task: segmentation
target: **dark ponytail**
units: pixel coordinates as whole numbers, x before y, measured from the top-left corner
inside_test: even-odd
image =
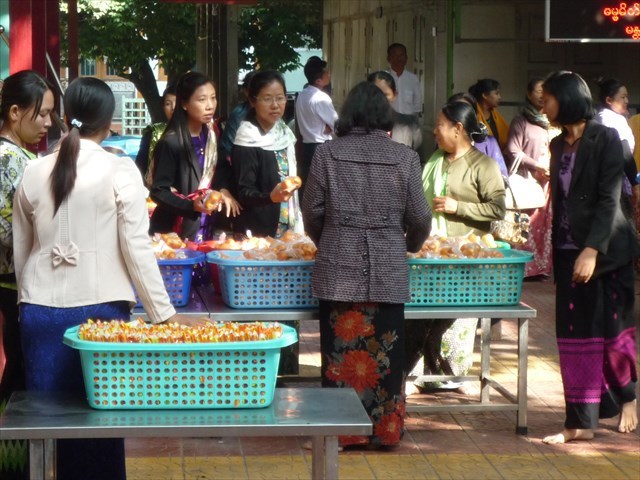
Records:
[[[73,189],[77,175],[77,162],[80,150],[80,138],[89,137],[110,127],[115,107],[115,99],[111,90],[105,82],[92,77],[81,77],[71,82],[65,93],[64,100],[64,110],[69,132],[62,141],[51,176],[51,189],[54,199],[54,217],[60,206],[69,195]]]
[[[607,102],[607,98],[613,98],[619,91],[619,90],[625,86],[618,80],[613,78],[604,78],[600,77],[596,79],[596,83],[599,88],[599,94],[598,99],[600,103],[603,108],[609,108]]]
[[[487,78],[479,80],[473,85],[468,88],[468,92],[475,97],[478,102],[481,102],[484,94],[487,94],[494,90],[498,90],[500,85],[498,81],[490,78]]]
[[[487,130],[482,128],[481,123],[477,120],[476,112],[471,105],[465,101],[454,101],[448,103],[441,109],[446,118],[455,124],[459,122],[470,139],[475,142],[481,142],[485,140],[487,136]]]

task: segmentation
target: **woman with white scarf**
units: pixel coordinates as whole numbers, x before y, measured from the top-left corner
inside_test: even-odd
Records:
[[[235,183],[235,196],[242,205],[243,210],[234,227],[236,232],[244,234],[249,230],[255,236],[266,236],[279,237],[290,228],[299,234],[304,231],[296,187],[285,187],[283,183],[284,178],[296,176],[295,136],[282,119],[287,102],[285,80],[279,72],[271,70],[257,72],[249,85],[249,100],[251,108],[247,116],[238,129],[231,156]]]

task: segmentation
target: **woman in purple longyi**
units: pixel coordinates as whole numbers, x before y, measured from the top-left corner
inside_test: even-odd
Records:
[[[556,331],[565,399],[566,417],[563,431],[544,438],[542,442],[552,444],[593,438],[599,419],[619,415],[618,432],[629,433],[637,428],[636,396],[635,391],[637,381],[635,329],[634,324],[634,276],[632,261],[639,251],[633,228],[621,210],[621,195],[624,161],[621,143],[615,131],[596,122],[589,88],[580,76],[571,72],[554,72],[544,81],[544,110],[550,121],[562,127],[562,133],[551,142],[550,180],[553,216],[552,236],[554,269],[556,284]]]

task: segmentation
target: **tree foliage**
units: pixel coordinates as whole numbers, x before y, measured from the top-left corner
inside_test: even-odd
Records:
[[[322,32],[322,0],[261,0],[256,7],[247,8],[242,10],[239,21],[240,67],[247,70],[259,68],[265,69],[270,68],[284,72],[296,69],[300,65],[299,56],[294,48],[319,48],[321,44]]]
[[[164,120],[158,89],[149,60],[157,60],[172,81],[195,65],[196,25],[196,8],[195,4],[165,3],[159,0],[78,0],[79,34],[79,45],[80,55],[85,58],[107,58],[109,66],[119,72],[119,76],[129,79],[142,94],[154,121]],[[299,66],[299,56],[294,48],[319,48],[322,35],[322,0],[261,0],[256,7],[242,8],[239,20],[240,69],[271,68],[283,71],[293,70]],[[66,39],[67,13],[62,4],[62,38]],[[63,44],[63,53],[68,50]]]
[[[160,103],[160,96],[149,60],[158,60],[171,81],[183,72],[193,68],[195,61],[195,36],[196,14],[195,5],[163,3],[158,0],[78,0],[79,31],[79,48],[81,56],[85,58],[94,58],[107,57],[109,66],[119,71],[118,75],[130,80],[142,94],[154,121],[160,121],[164,119]],[[67,17],[63,12],[62,27],[66,29]]]

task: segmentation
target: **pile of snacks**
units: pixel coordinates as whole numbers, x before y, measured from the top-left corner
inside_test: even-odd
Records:
[[[191,327],[175,323],[155,324],[148,324],[139,319],[132,322],[126,322],[121,320],[111,321],[89,320],[78,328],[78,337],[82,340],[99,342],[122,343],[147,343],[168,344],[191,343],[214,343],[273,340],[282,337],[282,328],[279,324],[271,322],[259,322],[249,323],[227,322],[208,323]]]
[[[317,248],[310,238],[302,234],[296,233],[289,229],[283,236],[278,239],[268,237],[264,240],[268,243],[260,248],[244,251],[244,258],[251,260],[315,260],[317,252]]]
[[[151,239],[154,252],[157,259],[179,259],[186,258],[186,255],[180,250],[186,248],[186,245],[182,239],[174,232],[163,234],[154,234]]]
[[[430,236],[424,243],[419,252],[415,253],[408,253],[408,258],[449,259],[474,258],[504,258],[504,254],[499,250],[492,235],[488,234],[479,236],[473,233],[462,237],[456,237]]]
[[[220,250],[242,250],[244,251],[259,248],[263,248],[267,247],[269,243],[267,239],[258,237],[251,237],[240,241],[236,240],[232,237],[227,237],[225,233],[222,233],[217,240],[211,241],[213,249]]]

